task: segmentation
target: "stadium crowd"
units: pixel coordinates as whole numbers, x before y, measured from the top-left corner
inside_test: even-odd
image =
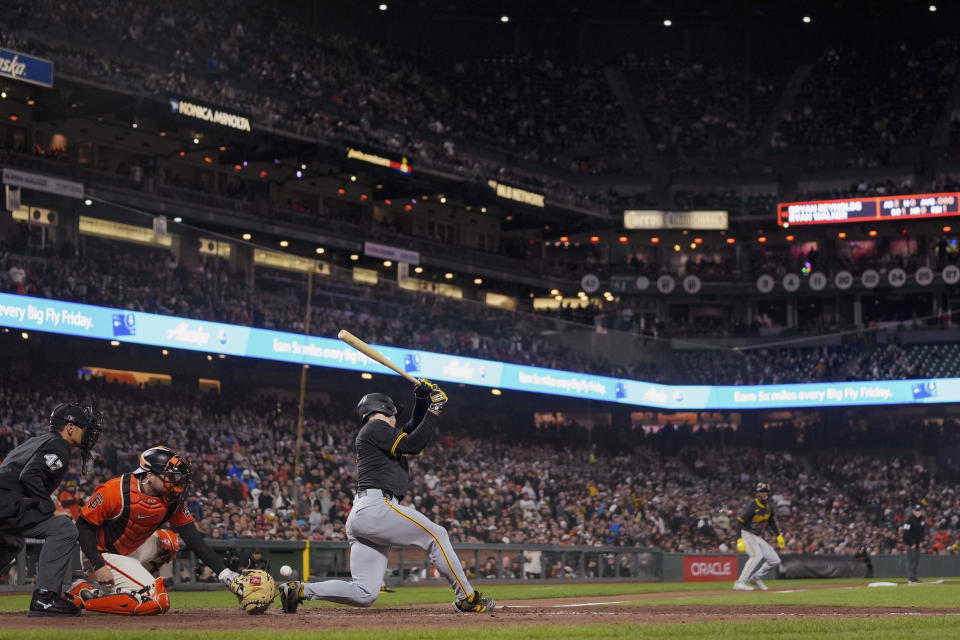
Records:
[[[579,428],[562,436],[551,428],[537,428],[520,422],[493,430],[478,422],[441,427],[437,444],[414,461],[410,493],[404,498],[448,528],[454,542],[658,547],[666,551],[730,551],[736,538],[735,519],[759,479],[771,482],[779,523],[791,553],[850,554],[863,547],[873,554],[902,552],[898,529],[907,506],[921,500],[929,505],[931,530],[928,553],[957,553],[960,536],[960,499],[951,488],[957,465],[949,461],[934,471],[932,451],[957,444],[957,422],[948,419],[926,427],[919,448],[897,446],[914,441],[918,425],[884,427],[890,448],[881,455],[866,456],[855,451],[875,447],[876,435],[853,424],[839,431],[814,422],[792,424],[760,446],[728,429],[659,428],[651,430],[615,429],[588,446],[587,432]],[[97,402],[106,419],[106,429],[90,475],[69,475],[65,501],[82,500],[104,479],[132,470],[142,449],[162,442],[187,455],[195,465],[189,505],[202,531],[212,539],[345,540],[344,525],[355,492],[353,442],[359,425],[350,408],[323,401],[307,407],[301,476],[293,475],[297,407],[288,401],[239,389],[204,394],[181,387],[139,387],[71,376],[48,375],[40,378],[5,371],[0,384],[0,457],[26,438],[45,429],[50,406],[65,397]],[[836,450],[842,430],[845,450]],[[491,437],[476,437],[478,429]]]
[[[195,3],[196,18],[186,22],[169,6],[129,8],[124,0],[107,0],[91,12],[52,0],[5,0],[1,5],[9,19],[2,34],[7,45],[52,58],[67,74],[166,100],[172,95],[191,98],[249,114],[272,129],[327,140],[374,144],[426,164],[485,181],[508,168],[518,184],[543,190],[551,201],[594,210],[622,202],[621,193],[562,178],[605,171],[637,176],[636,144],[600,62],[564,61],[555,51],[444,61],[414,47],[388,52],[364,38],[318,34],[271,5],[252,5],[234,0],[223,3]],[[867,52],[836,46],[823,53],[772,137],[773,148],[816,149],[833,142],[858,148],[927,142],[945,104],[956,72],[956,39],[938,39],[919,47],[896,42],[883,48],[880,64],[863,65]],[[628,76],[653,147],[662,153],[731,152],[754,142],[771,115],[789,69],[745,70],[730,62],[701,62],[627,54],[619,65]],[[852,121],[846,116],[866,101],[871,109]]]

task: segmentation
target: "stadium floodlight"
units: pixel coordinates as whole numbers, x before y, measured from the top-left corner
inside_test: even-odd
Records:
[[[937,6],[933,4],[932,4],[928,6],[928,10],[931,12],[936,12],[937,10]]]
[[[502,17],[501,15],[500,21],[503,23],[508,23],[510,20],[509,16],[505,15],[503,15]]]
[[[5,99],[7,98],[8,93],[4,90],[5,91],[0,91],[0,98]]]
[[[252,236],[253,235],[249,233],[245,233],[242,235],[242,239],[246,241],[247,241],[251,240]]]
[[[388,7],[388,5],[384,3],[380,3],[382,4],[379,4],[379,10],[382,11],[387,11]]]
[[[93,203],[92,199],[88,198],[87,197],[84,201],[84,204],[87,206],[91,206]]]
[[[668,19],[663,20],[663,24],[665,27],[669,27],[673,25],[672,20]]]
[[[805,24],[809,24],[812,21],[810,16],[803,16],[802,20]]]
[[[179,217],[174,217],[173,221],[176,223],[182,223],[183,220],[182,217],[177,216]]]

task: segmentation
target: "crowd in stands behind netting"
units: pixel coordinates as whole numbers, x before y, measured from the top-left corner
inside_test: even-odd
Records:
[[[828,428],[815,418],[796,416],[764,429],[762,446],[753,435],[740,437],[735,424],[673,425],[658,423],[630,429],[594,426],[592,447],[583,426],[531,425],[526,418],[491,429],[471,423],[439,434],[441,451],[411,462],[419,468],[406,499],[448,529],[454,542],[573,545],[656,546],[668,551],[729,552],[735,540],[737,511],[759,479],[776,480],[773,500],[791,553],[851,553],[864,546],[871,554],[902,551],[898,529],[905,507],[921,498],[931,505],[930,553],[956,553],[960,535],[960,500],[951,486],[959,468],[955,461],[940,460],[934,468],[930,452],[957,446],[958,425],[951,418],[906,425]],[[344,526],[355,492],[353,443],[358,427],[348,409],[320,404],[307,407],[301,476],[292,469],[296,436],[297,406],[253,389],[225,389],[221,395],[160,386],[136,387],[94,379],[2,373],[0,383],[0,459],[30,435],[44,431],[49,408],[61,397],[95,399],[105,418],[105,435],[89,475],[70,475],[79,482],[76,493],[82,501],[99,482],[133,468],[143,447],[160,442],[190,457],[195,473],[188,505],[205,535],[216,540],[241,538],[346,541]],[[874,458],[855,453],[856,448],[876,449],[874,427],[897,452]],[[478,427],[488,435],[476,438]]]

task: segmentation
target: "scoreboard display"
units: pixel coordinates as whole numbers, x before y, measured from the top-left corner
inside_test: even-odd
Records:
[[[801,225],[931,218],[960,215],[960,192],[951,193],[919,194],[784,203],[778,204],[778,224]]]

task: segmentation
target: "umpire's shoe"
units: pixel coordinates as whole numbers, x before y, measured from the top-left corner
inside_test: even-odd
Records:
[[[298,607],[304,599],[303,590],[303,584],[297,580],[292,582],[282,583],[279,587],[280,599],[284,613],[292,614],[296,613]]]
[[[44,589],[37,589],[33,593],[28,612],[28,617],[49,616],[79,616],[82,609],[72,602],[64,598],[58,593]]]
[[[497,602],[492,597],[485,597],[478,591],[474,590],[473,594],[469,598],[456,601],[453,606],[459,611],[466,613],[485,613],[493,610]]]

